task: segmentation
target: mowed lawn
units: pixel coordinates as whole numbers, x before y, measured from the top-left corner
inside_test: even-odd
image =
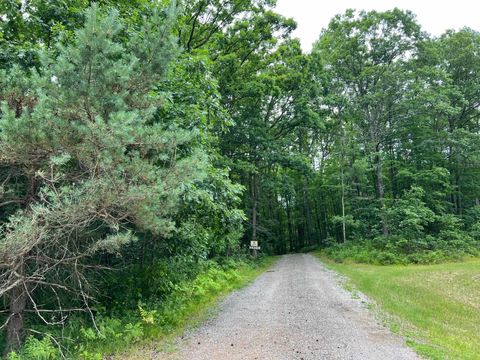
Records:
[[[392,329],[406,337],[408,342],[419,354],[432,359],[480,359],[480,259],[462,262],[433,265],[383,266],[360,264],[338,264],[321,257],[327,265],[350,279],[352,285],[375,301],[385,313],[392,315],[388,320]]]

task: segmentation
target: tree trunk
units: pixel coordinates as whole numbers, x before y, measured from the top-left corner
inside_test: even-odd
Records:
[[[463,211],[462,197],[462,193],[460,188],[461,184],[460,173],[459,165],[457,162],[457,165],[455,169],[455,186],[457,193],[456,199],[457,201],[456,207],[458,208],[457,213],[458,215],[462,215]]]
[[[292,252],[294,247],[294,235],[292,222],[292,218],[290,204],[289,196],[287,194],[286,199],[286,204],[287,222],[289,238],[289,252]]]
[[[341,188],[342,193],[341,196],[342,216],[342,233],[343,243],[347,242],[346,241],[346,229],[345,210],[345,195],[344,176],[344,172],[343,165],[342,163],[341,174],[341,184],[342,190]]]
[[[13,288],[9,293],[10,310],[9,319],[6,327],[6,331],[5,354],[19,349],[22,343],[24,336],[24,312],[26,305],[27,296],[24,284],[22,280],[18,285]],[[16,267],[17,276],[21,281],[25,272],[23,259],[20,259]]]
[[[258,201],[257,196],[257,178],[256,174],[253,174],[252,179],[252,237],[251,241],[256,241],[257,239],[257,205]],[[257,250],[253,248],[253,257],[257,257]]]
[[[316,232],[318,235],[317,241],[317,245],[321,245],[323,241],[324,240],[325,240],[324,232],[324,228],[322,225],[321,214],[322,216],[322,211],[319,204],[318,195],[318,190],[314,197],[315,215]]]
[[[341,196],[342,218],[342,239],[344,244],[346,241],[346,229],[345,208],[345,181],[344,176],[345,156],[345,152],[346,144],[345,146],[346,136],[346,132],[345,127],[343,122],[341,122],[342,134],[342,138],[341,145],[342,143],[341,154]]]
[[[389,234],[385,210],[384,187],[383,179],[382,164],[380,157],[377,154],[376,159],[376,185],[377,197],[379,201],[380,205],[381,220],[382,226],[382,232],[384,236],[388,236]]]
[[[312,218],[311,213],[310,202],[307,193],[306,181],[301,181],[303,182],[302,187],[303,203],[304,207],[305,221],[305,231],[306,245],[310,246],[311,244],[312,246]],[[305,240],[304,242],[304,247],[305,245]]]

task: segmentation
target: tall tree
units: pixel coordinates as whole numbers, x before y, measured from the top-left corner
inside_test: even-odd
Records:
[[[392,132],[397,122],[409,113],[404,104],[408,73],[407,60],[415,54],[418,41],[421,35],[419,27],[411,13],[395,9],[387,12],[361,12],[347,11],[344,15],[335,17],[321,35],[314,48],[314,55],[330,75],[333,96],[340,98],[339,109],[341,109],[343,118],[353,122],[361,138],[363,149],[372,167],[375,180],[375,191],[379,206],[382,233],[387,236],[389,232],[385,209],[384,160],[389,147],[394,139]]]
[[[187,151],[179,151],[188,144],[193,144],[198,132],[181,128],[174,123],[166,124],[158,121],[157,115],[164,98],[157,86],[165,77],[170,60],[175,56],[176,50],[171,33],[174,17],[172,10],[157,9],[139,30],[125,29],[115,10],[104,16],[97,6],[87,12],[85,28],[76,32],[73,45],[58,48],[59,56],[51,57],[45,52],[40,72],[29,75],[18,70],[13,74],[18,81],[7,80],[1,96],[8,101],[2,108],[0,124],[0,165],[2,169],[2,196],[10,196],[1,206],[8,206],[9,216],[2,216],[0,256],[0,294],[9,297],[10,312],[7,318],[7,351],[20,345],[24,332],[23,326],[25,310],[31,307],[46,324],[64,321],[69,310],[61,304],[67,294],[69,307],[90,311],[91,288],[87,274],[98,265],[90,261],[96,252],[114,253],[120,251],[122,245],[135,240],[134,230],[148,231],[161,237],[168,237],[174,228],[173,220],[184,185],[205,178],[206,157],[194,145]],[[36,294],[46,291],[58,300],[59,321],[47,318]]]

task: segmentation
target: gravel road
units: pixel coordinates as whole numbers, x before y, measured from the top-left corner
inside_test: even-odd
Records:
[[[352,298],[352,294],[344,290],[338,283],[337,275],[323,266],[316,258],[309,254],[285,255],[268,271],[263,274],[249,286],[228,296],[219,306],[218,314],[205,324],[187,334],[184,340],[179,340],[177,353],[168,355],[168,359],[201,360],[272,360],[301,359],[305,360],[322,359],[420,359],[404,343],[402,339],[394,335],[376,322],[371,311],[365,308],[361,300]],[[156,359],[163,357],[158,353]]]

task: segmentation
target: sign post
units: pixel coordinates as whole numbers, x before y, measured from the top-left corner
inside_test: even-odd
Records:
[[[253,250],[253,257],[255,258],[257,255],[257,250],[260,250],[261,249],[259,245],[258,247],[258,241],[251,241],[250,244],[249,248],[252,250]]]

